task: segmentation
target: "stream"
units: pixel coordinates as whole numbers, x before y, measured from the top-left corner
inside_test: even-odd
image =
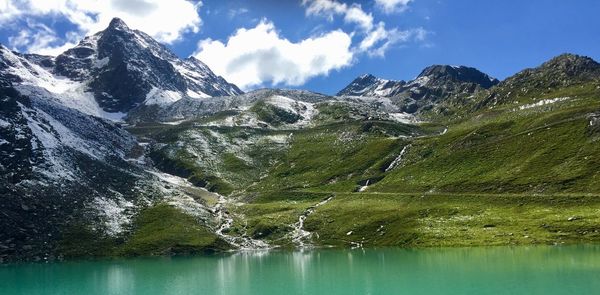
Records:
[[[314,213],[317,207],[324,205],[333,199],[333,196],[332,196],[306,209],[299,217],[298,221],[292,225],[294,229],[291,233],[291,239],[294,244],[299,248],[304,248],[312,246],[309,244],[312,233],[304,229],[304,223],[307,217]]]
[[[228,212],[225,206],[229,201],[224,196],[215,193],[219,198],[217,204],[213,207],[211,209],[217,221],[217,226],[215,232],[216,234],[229,243],[240,250],[259,250],[273,248],[268,244],[261,240],[253,239],[245,235],[241,236],[234,236],[227,234],[233,225],[234,220]]]

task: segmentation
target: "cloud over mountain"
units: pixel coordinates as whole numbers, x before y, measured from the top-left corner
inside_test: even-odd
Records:
[[[16,26],[20,27],[18,35],[13,37],[9,45],[18,49],[36,53],[53,54],[73,46],[77,40],[84,36],[98,31],[105,27],[113,17],[118,17],[124,20],[132,27],[143,31],[162,42],[171,43],[179,39],[186,32],[196,32],[200,29],[201,21],[198,10],[202,3],[198,1],[174,0],[165,1],[155,0],[130,0],[126,1],[114,0],[92,0],[86,1],[64,0],[1,0],[0,5],[0,26]],[[61,35],[50,29],[45,25],[49,19],[53,22],[65,20],[70,23],[74,24],[76,28]]]
[[[348,4],[333,0],[303,0],[301,4],[306,16],[315,19],[324,18],[332,23],[338,17],[352,29],[335,28],[319,35],[306,37],[295,43],[290,41],[279,33],[274,23],[266,19],[261,20],[254,28],[240,28],[225,41],[206,39],[199,42],[195,56],[204,61],[216,72],[244,89],[255,86],[272,86],[283,85],[296,86],[304,84],[310,78],[322,75],[327,75],[332,71],[349,66],[361,55],[372,57],[383,57],[387,51],[395,45],[415,41],[423,41],[427,35],[427,31],[421,28],[400,29],[396,27],[388,28],[383,21],[377,21],[371,12],[367,12],[361,5],[356,3]],[[407,5],[409,1],[405,1],[392,6]]]
[[[340,69],[352,63],[351,36],[340,30],[331,31],[325,34],[305,39],[295,43],[281,36],[273,23],[263,18],[254,28],[247,29],[243,28],[239,29],[225,42],[209,39],[200,41],[198,50],[195,55],[198,59],[206,61],[215,72],[225,77],[230,81],[243,88],[261,85],[268,81],[275,85],[283,84],[288,85],[301,85],[309,78],[319,75],[327,75],[330,71]]]

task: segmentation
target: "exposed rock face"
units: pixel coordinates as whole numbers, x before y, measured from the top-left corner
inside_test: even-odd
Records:
[[[213,73],[205,64],[194,58],[181,60],[167,48],[142,32],[128,28],[122,20],[115,18],[111,22],[107,29],[84,39],[75,47],[56,57],[55,72],[77,81],[89,81],[89,86],[100,106],[107,112],[126,112],[144,103],[153,104],[168,104],[187,96],[198,98],[242,94],[241,90]]]

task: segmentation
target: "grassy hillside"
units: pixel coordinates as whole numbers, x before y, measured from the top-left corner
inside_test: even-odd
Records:
[[[132,128],[137,135],[152,142],[151,155],[158,167],[170,173],[186,177],[195,184],[229,196],[228,210],[236,217],[229,235],[246,235],[285,247],[294,246],[293,235],[300,216],[306,216],[303,229],[313,233],[306,239],[317,245],[352,246],[405,246],[416,247],[571,243],[600,241],[600,144],[600,83],[588,77],[580,81],[570,80],[565,85],[538,89],[535,81],[526,81],[526,77],[542,77],[540,86],[548,83],[545,72],[530,70],[467,102],[452,117],[442,116],[425,123],[409,125],[383,119],[369,119],[341,104],[321,104],[311,126],[297,129],[215,126],[209,123],[222,119],[223,114],[173,126],[157,124]],[[250,110],[282,127],[287,118],[260,104]],[[498,103],[479,104],[496,91],[506,97]],[[528,89],[512,96],[511,85],[528,85]]]
[[[303,211],[329,196],[335,197],[306,218],[305,229],[315,233],[313,242],[323,245],[354,245],[449,246],[569,243],[598,241],[600,189],[600,131],[598,118],[600,113],[600,89],[594,84],[563,89],[518,103],[482,110],[466,120],[450,124],[446,133],[423,132],[421,136],[403,138],[383,132],[367,132],[344,125],[347,129],[327,128],[327,132],[306,131],[296,136],[280,165],[273,168],[263,180],[249,190],[255,202],[238,209],[244,213],[251,229],[278,244],[288,245],[285,234]],[[396,167],[388,171],[384,171],[405,146],[407,150]],[[430,124],[421,126],[421,130],[440,130],[440,126]],[[354,192],[369,179],[371,185],[363,192]]]
[[[413,142],[401,167],[393,171],[371,189],[372,191],[399,192],[437,191],[442,192],[489,192],[493,193],[514,192],[546,193],[567,192],[600,192],[600,146],[598,142],[597,126],[594,126],[594,117],[600,110],[600,90],[588,87],[567,93],[563,90],[547,97],[562,98],[566,99],[534,107],[535,102],[485,111],[470,119],[449,127],[449,131],[441,136],[418,139]]]

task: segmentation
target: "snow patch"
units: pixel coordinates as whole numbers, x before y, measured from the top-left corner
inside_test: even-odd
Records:
[[[555,103],[565,101],[570,99],[570,97],[561,97],[557,98],[549,99],[544,99],[539,101],[535,103],[523,105],[518,107],[518,110],[523,110],[537,107]]]
[[[44,159],[47,165],[38,167],[35,167],[35,171],[40,173],[51,179],[63,179],[74,180],[74,170],[69,160],[63,156],[63,148],[67,147],[89,156],[94,159],[102,160],[103,156],[103,152],[78,136],[73,132],[48,114],[40,110],[34,111],[19,103],[23,115],[27,122],[27,126],[31,131],[33,136],[31,142],[33,149],[40,149],[44,156]]]
[[[125,226],[131,223],[132,214],[134,206],[132,202],[125,200],[122,196],[118,196],[114,199],[99,197],[92,202],[92,206],[99,214],[104,223],[106,232],[109,235],[113,237],[123,232],[125,228]]]
[[[2,119],[0,119],[0,128],[2,128],[6,129],[12,126],[12,124]]]
[[[197,98],[195,99],[202,98],[207,98],[212,97],[200,91],[193,91],[188,89],[186,93],[186,95],[192,98]]]
[[[93,68],[102,68],[106,66],[109,62],[110,60],[108,56],[101,59],[97,59],[94,61]]]
[[[144,104],[149,105],[166,105],[171,104],[181,99],[182,95],[178,92],[169,90],[164,90],[159,88],[153,87],[148,93],[144,102]]]
[[[311,120],[316,113],[315,107],[312,103],[295,100],[288,97],[278,95],[274,95],[266,99],[265,103],[266,102],[272,105],[282,109],[290,113],[295,114],[300,116],[302,118],[297,122],[290,125],[303,126],[309,125]]]
[[[389,115],[391,120],[401,123],[408,124],[412,124],[419,123],[419,121],[414,115],[407,113],[401,112],[399,113],[390,113]]]
[[[91,92],[87,92],[87,84],[82,82],[73,81],[65,77],[53,75],[49,70],[28,61],[7,50],[0,51],[0,54],[13,65],[5,71],[21,77],[22,81],[14,86],[22,95],[51,99],[56,101],[67,107],[78,110],[84,113],[114,121],[122,121],[125,115],[122,113],[110,113],[106,112],[99,106]]]
[[[407,85],[410,86],[418,86],[423,87],[427,85],[431,79],[431,77],[427,76],[421,76],[416,79],[409,84]]]

